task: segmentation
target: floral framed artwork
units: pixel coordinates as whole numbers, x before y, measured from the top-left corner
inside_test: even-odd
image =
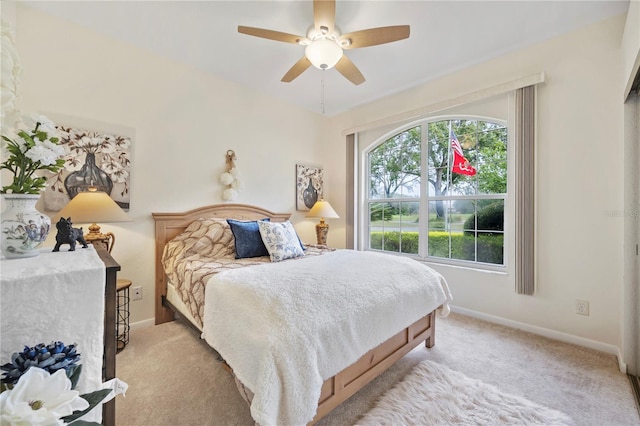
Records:
[[[296,210],[301,211],[309,211],[317,201],[323,198],[323,188],[324,184],[323,179],[323,169],[318,166],[298,164],[296,166]]]
[[[86,190],[91,186],[105,192],[124,210],[129,210],[130,204],[131,139],[129,136],[62,125],[56,125],[60,135],[60,145],[64,147],[66,153],[64,167],[57,173],[49,178],[44,194],[44,203],[46,211],[57,211],[61,209],[78,193]]]

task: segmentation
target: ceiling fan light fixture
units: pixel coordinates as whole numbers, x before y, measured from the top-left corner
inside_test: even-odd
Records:
[[[362,84],[365,80],[361,72],[342,50],[380,45],[408,38],[410,34],[410,25],[398,25],[365,29],[342,34],[336,25],[335,16],[336,0],[313,0],[313,24],[309,26],[305,37],[278,31],[239,25],[238,32],[244,34],[271,40],[305,46],[305,55],[296,62],[282,77],[281,82],[289,83],[312,66],[324,70],[336,67],[337,71],[354,85]]]
[[[325,39],[314,40],[310,45],[308,45],[305,50],[305,55],[316,68],[323,69],[329,69],[335,66],[336,64],[341,58],[343,54],[342,48],[334,41]]]

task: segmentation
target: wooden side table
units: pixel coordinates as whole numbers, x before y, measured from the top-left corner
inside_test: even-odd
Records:
[[[132,281],[128,279],[118,279],[116,288],[117,296],[117,312],[116,335],[117,352],[119,352],[125,348],[129,341],[130,323],[129,325],[130,313],[129,307],[130,299],[130,288],[132,284]]]

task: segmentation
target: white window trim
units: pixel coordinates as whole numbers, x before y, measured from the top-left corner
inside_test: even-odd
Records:
[[[508,99],[509,111],[509,116],[507,120],[486,116],[466,114],[451,114],[423,117],[410,123],[404,124],[384,133],[376,139],[360,153],[361,170],[358,187],[359,199],[359,206],[366,207],[371,201],[368,190],[369,154],[391,137],[415,127],[421,126],[421,170],[426,171],[428,166],[427,143],[428,132],[424,128],[431,122],[447,120],[469,120],[491,122],[505,126],[507,130],[507,194],[497,197],[490,194],[475,194],[473,199],[492,198],[499,198],[504,199],[505,206],[504,243],[504,264],[500,265],[478,262],[428,256],[428,238],[419,238],[419,254],[399,253],[370,249],[370,241],[368,209],[361,208],[357,216],[358,230],[357,234],[358,246],[359,250],[370,250],[410,257],[425,263],[441,264],[472,269],[492,271],[505,273],[509,271],[509,254],[513,249],[515,227],[510,226],[514,221],[508,220],[506,216],[514,217],[512,197],[514,179],[513,172],[515,159],[513,145],[515,139],[513,135],[513,96],[509,95]],[[419,235],[428,235],[428,220],[424,220],[429,202],[435,197],[422,196],[418,197],[402,197],[394,198],[392,202],[419,202]],[[421,179],[421,194],[427,194],[427,179]],[[459,198],[454,196],[444,198],[451,200]],[[382,203],[390,200],[380,199]]]

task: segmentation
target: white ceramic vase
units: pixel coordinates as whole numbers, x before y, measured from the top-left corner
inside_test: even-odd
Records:
[[[6,258],[23,258],[37,256],[39,253],[39,248],[45,240],[50,230],[51,222],[50,218],[46,215],[38,211],[35,206],[40,196],[39,194],[2,194],[5,204],[5,209],[2,213],[1,218],[1,234],[0,234],[2,253]]]

